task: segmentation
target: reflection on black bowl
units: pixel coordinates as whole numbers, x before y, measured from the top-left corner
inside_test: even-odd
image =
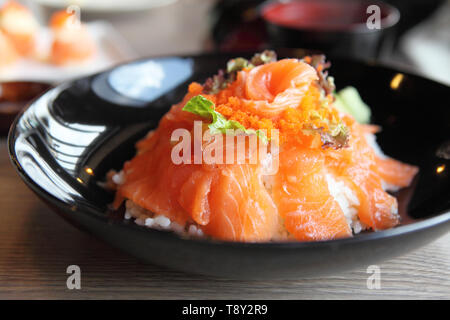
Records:
[[[299,0],[286,2],[271,1],[262,8],[262,15],[267,27],[270,44],[275,47],[300,48],[312,48],[337,55],[364,58],[376,58],[383,43],[392,33],[393,28],[399,20],[400,14],[396,8],[379,1],[368,1],[350,0],[346,1],[334,0]],[[369,6],[375,6],[379,7],[380,29],[369,29],[367,25],[368,18],[376,12],[371,10],[367,11]]]
[[[105,100],[92,87],[93,83],[102,79],[106,73],[68,83],[51,90],[36,101],[16,120],[9,134],[9,152],[16,170],[31,189],[67,220],[111,244],[147,262],[189,272],[224,277],[252,279],[289,278],[334,273],[351,268],[363,267],[407,252],[430,242],[450,230],[450,182],[448,148],[450,137],[450,111],[446,104],[449,87],[415,76],[406,74],[398,75],[398,71],[348,60],[333,59],[331,74],[335,76],[338,87],[354,85],[373,109],[373,121],[384,128],[377,138],[386,153],[400,160],[419,166],[421,171],[412,186],[398,194],[403,225],[386,231],[361,234],[349,239],[304,243],[297,242],[281,243],[235,243],[206,240],[183,239],[172,233],[140,227],[108,211],[108,205],[112,200],[112,195],[101,188],[97,183],[104,181],[106,172],[112,168],[117,169],[134,154],[134,143],[156,125],[163,111],[182,98],[191,80],[202,81],[226,62],[232,55],[206,55],[183,58],[190,71],[189,76],[176,86],[160,87],[160,95],[147,101],[144,106],[134,107],[130,97],[121,97],[117,101]],[[299,50],[278,52],[281,57],[298,57]],[[431,106],[429,101],[442,101]],[[159,64],[159,59],[150,59]],[[165,72],[166,77],[173,76]]]

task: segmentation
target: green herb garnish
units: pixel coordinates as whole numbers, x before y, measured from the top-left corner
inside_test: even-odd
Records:
[[[232,129],[235,130],[239,129],[243,131],[246,135],[256,134],[264,143],[268,144],[268,139],[264,132],[260,130],[247,129],[240,123],[234,120],[227,120],[223,115],[218,112],[214,110],[214,103],[211,101],[200,95],[197,95],[189,100],[185,105],[182,110],[198,115],[205,118],[209,118],[211,122],[208,126],[211,134],[215,134],[222,133],[226,134],[228,129]]]
[[[226,67],[226,70],[219,70],[217,74],[207,79],[204,84],[204,93],[209,94],[215,94],[227,87],[227,85],[235,80],[238,72],[246,68],[253,68],[257,66],[276,61],[277,59],[276,53],[274,51],[266,50],[261,53],[255,54],[250,60],[240,57],[229,60]]]

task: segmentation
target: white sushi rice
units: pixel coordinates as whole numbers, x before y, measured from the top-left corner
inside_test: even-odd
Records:
[[[326,176],[328,187],[330,193],[338,204],[343,212],[349,226],[355,234],[359,233],[363,230],[367,229],[367,226],[359,220],[358,215],[358,208],[360,204],[359,200],[356,195],[344,182],[336,180],[331,174],[327,174]]]
[[[201,227],[194,223],[188,223],[184,226],[172,220],[167,216],[160,214],[155,214],[139,206],[130,200],[126,200],[125,205],[125,211],[124,218],[127,220],[133,219],[136,224],[145,227],[171,231],[183,236],[196,237],[205,237]],[[350,227],[355,234],[359,233],[368,228],[358,219],[358,211],[359,201],[354,192],[341,181],[336,180],[331,174],[327,174],[326,177],[330,193],[337,202],[342,210]],[[286,240],[291,238],[288,233],[281,224],[279,233],[274,240],[279,241]]]
[[[125,181],[125,177],[123,171],[120,171],[112,176],[112,182],[113,180],[114,184],[119,185],[123,184]]]
[[[374,151],[376,155],[377,156],[382,159],[385,159],[389,157],[385,154],[377,143],[375,134],[367,133],[365,136],[366,140],[369,145]],[[399,190],[401,188],[400,187],[390,184],[382,180],[381,183],[382,183],[382,187],[384,191],[390,191],[394,192]]]
[[[200,226],[192,222],[183,226],[164,215],[160,214],[155,214],[141,207],[130,200],[126,200],[124,218],[128,220],[134,219],[134,222],[138,225],[145,227],[158,229],[172,231],[182,236],[195,237],[204,237],[204,234]],[[351,229],[356,234],[367,228],[359,219],[357,214],[358,212],[359,201],[354,192],[341,181],[336,180],[331,174],[327,174],[326,177],[330,193],[337,202],[341,208]],[[280,223],[279,231],[273,241],[281,241],[291,239],[292,237],[285,228],[283,223]],[[115,184],[123,183],[123,173],[119,172],[112,176],[112,179]],[[264,183],[266,188],[270,190],[273,182],[271,179],[265,179]]]
[[[357,195],[342,181],[338,181],[332,174],[327,174],[326,176],[329,192],[338,203],[345,216],[348,223],[354,234],[357,234],[364,230],[368,229],[368,226],[359,220],[358,213],[360,203]],[[382,159],[387,158],[378,144],[376,140],[376,136],[373,134],[366,134],[366,140],[369,145],[374,151],[377,156]],[[394,191],[398,190],[398,187],[382,181],[382,186],[385,191]],[[398,214],[398,208],[394,204],[391,208],[391,214]]]
[[[372,149],[379,158],[383,159],[387,158],[387,157],[382,150],[378,144],[376,140],[376,136],[374,134],[370,133],[366,133],[365,136],[367,142]]]
[[[128,220],[134,219],[135,223],[141,226],[157,229],[164,230],[172,231],[178,234],[183,236],[198,237],[203,237],[204,234],[200,227],[194,223],[188,223],[184,226],[183,226],[164,215],[160,214],[155,214],[139,206],[132,201],[128,199],[125,203],[126,208],[124,218]]]

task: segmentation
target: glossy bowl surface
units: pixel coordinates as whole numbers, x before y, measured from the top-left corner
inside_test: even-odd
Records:
[[[157,125],[159,118],[173,104],[181,99],[191,81],[202,81],[222,67],[231,56],[224,54],[186,57],[167,57],[142,60],[132,63],[128,81],[126,71],[117,91],[111,88],[110,71],[64,84],[52,89],[33,102],[16,120],[11,128],[8,142],[11,159],[19,175],[33,191],[63,217],[75,225],[146,262],[194,273],[229,278],[258,279],[304,277],[323,274],[333,274],[345,269],[364,267],[407,252],[426,244],[449,231],[450,225],[450,112],[448,106],[449,87],[415,76],[380,66],[353,61],[334,59],[330,72],[339,88],[349,85],[354,85],[373,110],[373,122],[384,128],[377,138],[386,154],[420,167],[420,173],[411,186],[397,194],[402,222],[401,226],[385,231],[364,233],[348,239],[303,243],[235,243],[216,241],[183,239],[172,233],[145,228],[123,219],[123,215],[109,211],[108,206],[114,196],[99,186],[109,169],[121,169],[122,163],[135,155],[134,143]],[[134,88],[133,84],[140,85],[135,76],[136,66],[143,63],[148,66],[149,61],[162,68],[164,76],[157,93]],[[279,53],[283,57],[300,57],[306,52],[302,50],[286,50]]]

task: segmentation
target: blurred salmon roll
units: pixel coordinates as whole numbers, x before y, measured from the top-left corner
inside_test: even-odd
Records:
[[[19,54],[23,56],[30,56],[35,52],[37,32],[38,34],[39,25],[29,9],[15,1],[7,1],[0,9],[0,28],[9,39]]]
[[[11,42],[7,36],[0,30],[0,68],[8,66],[12,64],[17,60],[19,56],[16,50]]]
[[[96,50],[95,44],[91,36],[85,26],[77,19],[76,14],[63,10],[55,13],[51,18],[50,23],[50,27],[53,33],[54,38],[51,50],[51,61],[58,65],[65,65],[78,64],[86,61],[92,58]]]

